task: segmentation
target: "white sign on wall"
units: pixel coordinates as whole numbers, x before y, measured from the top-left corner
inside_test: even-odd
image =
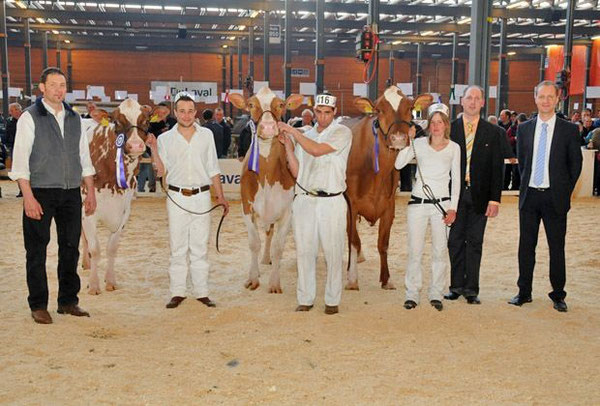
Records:
[[[368,88],[367,84],[363,83],[353,83],[353,96],[364,97],[368,97]]]
[[[588,86],[586,89],[586,94],[587,98],[600,98],[600,86]]]
[[[412,96],[413,94],[413,84],[410,82],[406,83],[397,83],[396,85],[402,92],[405,96]]]
[[[281,25],[276,25],[272,24],[270,25],[269,34],[269,44],[280,44],[281,42]]]
[[[269,86],[269,82],[267,81],[254,81],[253,85],[253,89],[255,94],[263,87],[267,87]]]
[[[185,91],[193,95],[196,101],[208,104],[214,104],[218,102],[217,83],[215,82],[190,82],[168,81],[151,81],[151,89],[154,91],[162,88],[166,88],[166,93],[172,101],[178,92]],[[163,93],[160,90],[157,94]]]
[[[316,85],[315,83],[305,82],[300,82],[299,87],[299,93],[306,96],[315,96],[316,94]]]

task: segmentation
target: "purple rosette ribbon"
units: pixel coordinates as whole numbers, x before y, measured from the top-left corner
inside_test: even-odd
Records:
[[[372,125],[372,130],[374,137],[374,172],[377,173],[379,172],[379,160],[378,162],[379,149],[378,134],[376,124],[376,120],[373,120]]]
[[[250,147],[250,156],[248,162],[248,170],[258,173],[259,171],[259,150],[257,133],[255,125],[251,118],[248,125],[250,126],[252,135],[252,139]]]
[[[127,189],[128,185],[125,176],[124,153],[125,135],[122,133],[117,136],[116,141],[117,152],[116,157],[116,174],[117,186],[122,189]]]

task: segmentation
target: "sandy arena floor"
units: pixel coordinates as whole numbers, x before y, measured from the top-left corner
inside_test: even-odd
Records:
[[[234,203],[221,235],[222,255],[214,250],[214,234],[219,215],[214,215],[210,249],[212,297],[219,305],[211,310],[190,299],[173,311],[163,308],[168,299],[168,233],[164,199],[144,197],[134,201],[131,217],[124,234],[117,263],[118,290],[91,297],[86,291],[88,272],[82,272],[81,305],[93,315],[87,320],[56,314],[56,276],[57,250],[54,231],[48,254],[50,310],[55,322],[49,326],[36,325],[29,316],[21,220],[22,207],[15,184],[2,180],[0,258],[0,405],[23,405],[391,405],[472,404],[481,405],[600,405],[600,226],[600,200],[592,198],[576,200],[569,215],[567,242],[567,284],[569,313],[556,313],[546,295],[549,290],[547,245],[542,234],[539,245],[532,303],[517,309],[505,303],[516,293],[518,226],[517,197],[505,197],[499,217],[488,222],[481,273],[481,306],[468,306],[465,301],[445,302],[444,312],[437,312],[427,302],[424,288],[422,305],[411,311],[403,309],[403,269],[406,261],[405,198],[398,198],[396,220],[392,230],[390,264],[397,291],[382,291],[378,283],[379,264],[375,229],[360,225],[367,261],[359,266],[360,291],[344,292],[339,315],[323,315],[324,260],[319,260],[319,291],[315,307],[310,313],[295,313],[295,253],[292,235],[288,236],[282,267],[283,295],[267,294],[269,266],[262,266],[261,288],[253,292],[244,289],[249,255],[239,202]],[[429,256],[425,257],[425,287],[428,287]]]

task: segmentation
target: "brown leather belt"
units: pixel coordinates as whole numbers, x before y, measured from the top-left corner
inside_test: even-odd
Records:
[[[199,188],[194,188],[190,189],[182,188],[168,184],[168,189],[173,191],[178,192],[185,196],[192,196],[198,194],[198,193],[208,191],[211,187],[208,185],[203,186]]]

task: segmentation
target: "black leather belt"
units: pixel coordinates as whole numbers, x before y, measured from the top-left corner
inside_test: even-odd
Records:
[[[414,204],[419,204],[423,203],[428,204],[432,204],[435,202],[432,200],[428,199],[424,199],[411,195],[411,199],[408,203],[409,205]],[[439,202],[446,201],[450,200],[450,197],[443,197],[437,200]]]
[[[208,191],[211,187],[208,185],[203,186],[199,188],[194,188],[190,189],[182,188],[168,184],[168,189],[173,191],[178,192],[185,196],[192,196],[198,194],[198,193]]]
[[[306,192],[300,194],[318,197],[332,197],[337,196],[343,193],[343,192],[332,193],[328,193],[324,191],[318,190],[320,191],[310,192]]]
[[[542,188],[532,187],[528,187],[531,189],[535,190],[539,192],[544,192],[549,190],[551,188]]]

